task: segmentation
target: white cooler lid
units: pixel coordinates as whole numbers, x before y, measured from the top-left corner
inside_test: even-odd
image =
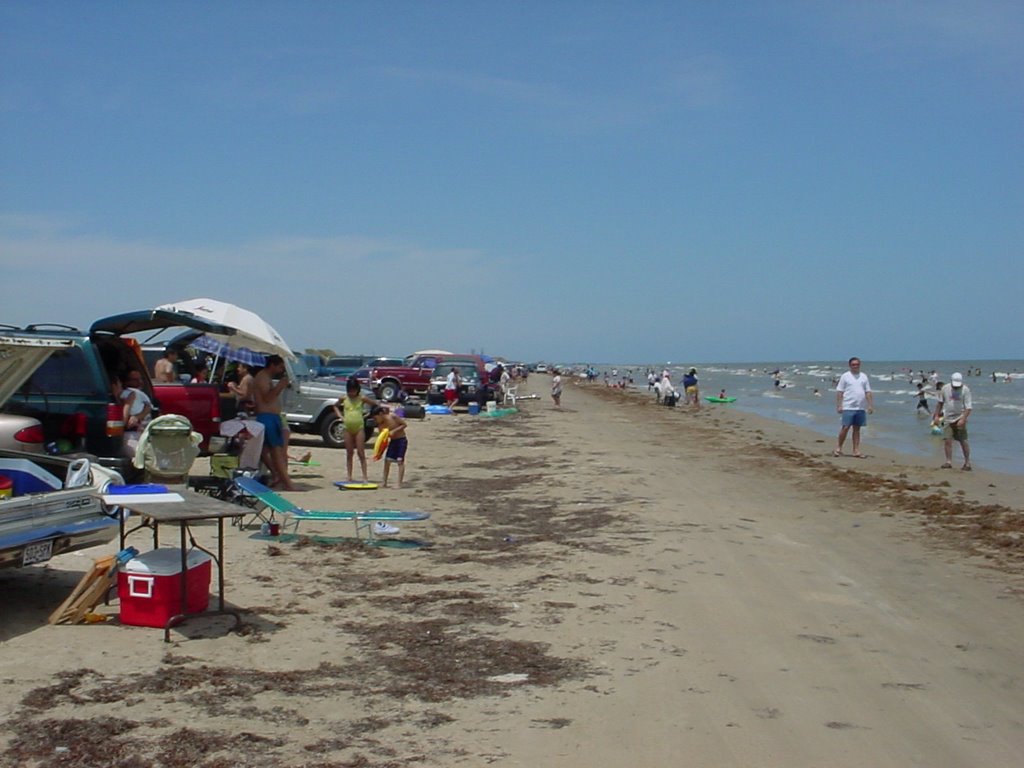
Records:
[[[122,568],[125,572],[161,576],[175,575],[181,572],[181,550],[177,548],[160,548],[142,554],[128,561]],[[197,549],[191,549],[187,555],[187,566],[190,570],[210,560],[210,556]]]

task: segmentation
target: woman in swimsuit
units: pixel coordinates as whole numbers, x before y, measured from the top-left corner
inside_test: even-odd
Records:
[[[343,422],[346,453],[347,481],[353,483],[354,453],[358,453],[363,482],[368,482],[367,464],[365,452],[365,423],[363,413],[363,405],[378,406],[377,401],[362,394],[360,383],[354,376],[350,376],[346,383],[346,397],[339,399],[333,407],[335,413]]]

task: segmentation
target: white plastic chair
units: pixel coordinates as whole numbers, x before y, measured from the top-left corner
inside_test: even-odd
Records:
[[[514,408],[518,394],[518,385],[506,387],[504,394],[503,401],[503,405],[508,405],[510,402]]]

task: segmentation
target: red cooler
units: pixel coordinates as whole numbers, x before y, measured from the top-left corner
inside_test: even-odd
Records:
[[[163,628],[170,618],[181,613],[181,549],[161,548],[140,555],[128,561],[118,575],[118,589],[120,601],[120,620],[123,624]],[[193,549],[187,554],[186,591],[187,613],[201,613],[208,608],[211,576],[211,558],[202,551]]]

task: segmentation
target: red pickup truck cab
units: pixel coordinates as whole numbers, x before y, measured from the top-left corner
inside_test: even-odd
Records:
[[[413,394],[425,395],[429,389],[431,380],[437,368],[443,368],[445,361],[464,363],[469,362],[475,363],[482,381],[487,375],[484,359],[478,355],[455,355],[421,354],[408,357],[404,366],[375,367],[370,370],[370,385],[380,399],[387,401],[397,400],[401,390]]]

